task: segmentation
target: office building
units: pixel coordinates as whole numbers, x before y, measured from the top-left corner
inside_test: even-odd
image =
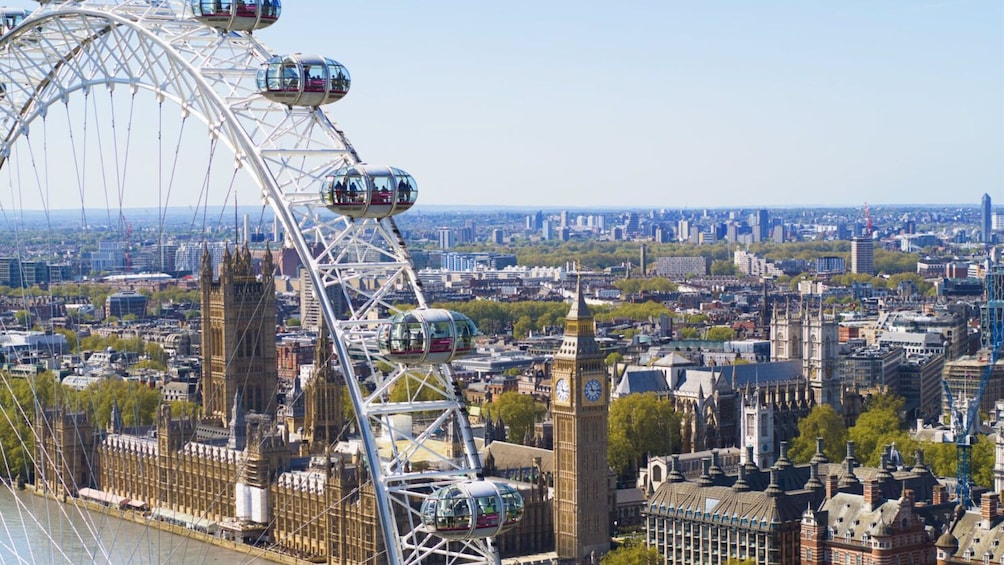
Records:
[[[869,237],[854,237],[851,242],[851,273],[874,275],[876,274],[874,262],[874,241]]]
[[[982,198],[981,203],[981,242],[987,245],[993,244],[992,217],[992,204],[990,195],[985,193]]]

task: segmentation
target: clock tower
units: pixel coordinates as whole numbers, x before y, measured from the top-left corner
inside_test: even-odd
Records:
[[[552,405],[554,440],[554,470],[555,548],[561,563],[589,563],[592,558],[598,559],[610,549],[610,512],[607,452],[608,434],[609,386],[603,356],[595,340],[594,320],[584,300],[579,279],[575,299],[566,319],[564,340],[554,358],[552,370]]]

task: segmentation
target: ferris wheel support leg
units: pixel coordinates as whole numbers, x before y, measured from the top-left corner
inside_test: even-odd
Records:
[[[490,558],[491,559],[490,564],[493,565],[501,565],[501,558],[499,550],[495,543],[493,538],[488,538],[486,542],[490,550],[491,555]]]

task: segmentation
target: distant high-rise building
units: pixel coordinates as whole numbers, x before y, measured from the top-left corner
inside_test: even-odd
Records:
[[[455,244],[455,238],[453,230],[447,227],[442,227],[438,229],[439,249],[444,250],[453,248]]]
[[[627,237],[635,237],[639,235],[640,229],[640,220],[638,214],[634,212],[628,212],[624,217],[624,231]]]
[[[567,227],[569,224],[568,217],[569,219],[569,213],[567,210],[563,210],[560,214],[560,227]]]
[[[687,241],[690,236],[690,222],[687,220],[679,220],[677,228],[677,232],[679,241]]]
[[[541,230],[541,238],[546,241],[547,240],[551,240],[553,236],[552,231],[552,226],[550,220],[545,219],[542,223]]]
[[[985,244],[991,244],[993,240],[992,221],[992,208],[991,197],[985,193],[982,198],[981,206],[982,218],[982,227],[981,242]]]
[[[504,240],[504,232],[501,228],[497,228],[492,230],[492,240],[494,244],[499,245],[503,244]]]
[[[641,244],[639,254],[640,254],[639,261],[641,275],[644,276],[647,274],[647,248],[645,244]]]
[[[766,209],[762,209],[755,212],[751,219],[751,226],[753,230],[753,236],[754,242],[768,241],[770,238],[770,224],[769,213]]]
[[[738,243],[738,233],[739,227],[738,223],[733,221],[729,221],[726,225],[726,231],[725,238],[731,243]]]
[[[874,243],[872,239],[868,237],[854,237],[851,242],[851,272],[871,275],[875,275],[874,256]]]
[[[774,225],[771,231],[771,240],[775,243],[784,243],[785,237],[784,225]]]

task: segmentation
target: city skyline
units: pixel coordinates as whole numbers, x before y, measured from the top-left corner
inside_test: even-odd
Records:
[[[907,204],[976,203],[983,192],[1004,203],[1004,46],[1004,9],[996,3],[906,2],[792,6],[772,1],[752,7],[733,2],[691,5],[638,2],[615,7],[595,3],[491,6],[456,4],[429,6],[405,3],[338,5],[288,1],[284,4],[281,24],[255,34],[277,52],[319,53],[343,62],[353,75],[352,90],[344,100],[325,108],[367,161],[401,166],[416,176],[421,190],[418,205],[494,205],[518,207],[682,208],[840,206]],[[170,205],[197,205],[180,193]],[[134,205],[157,205],[148,192]],[[181,180],[198,185],[202,174]]]

